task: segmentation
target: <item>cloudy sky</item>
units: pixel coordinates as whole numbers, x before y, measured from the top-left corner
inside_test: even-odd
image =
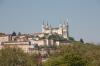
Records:
[[[18,32],[27,33],[41,32],[41,25],[44,19],[45,23],[47,20],[52,26],[56,26],[60,24],[58,23],[64,23],[62,22],[68,18],[69,22],[69,28],[70,36],[74,37],[76,40],[80,40],[78,39],[82,38],[86,41],[91,42],[100,42],[100,0],[0,0],[0,32],[11,33],[14,31]]]

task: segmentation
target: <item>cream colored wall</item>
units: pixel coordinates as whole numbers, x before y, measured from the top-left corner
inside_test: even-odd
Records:
[[[50,30],[44,30],[44,33],[50,33],[52,31]]]
[[[44,40],[37,40],[32,42],[34,42],[34,44],[38,44],[38,46],[43,46],[44,44]]]
[[[4,36],[0,37],[0,42],[4,42],[9,41],[9,36]]]
[[[33,45],[25,44],[9,44],[11,43],[2,45],[2,48],[7,47],[15,48],[13,47],[17,48],[21,48],[25,53],[29,53],[30,52],[29,48],[33,48],[31,46]]]
[[[40,36],[38,37],[43,37],[45,35],[42,33],[38,35]]]
[[[58,33],[58,34],[62,35],[63,33],[62,32],[62,28],[59,28]]]
[[[53,28],[52,33],[58,33],[58,30],[54,29]]]
[[[17,45],[17,47],[21,48],[23,51],[27,53],[30,52],[29,49],[30,46],[26,44],[27,45]]]
[[[60,29],[52,29],[52,32],[50,29],[46,30],[44,28],[44,33],[52,33],[50,32],[55,33],[62,35],[62,28],[58,28]]]
[[[64,23],[62,26],[56,29],[54,28],[52,28],[52,31],[51,30],[50,28],[46,29],[42,27],[42,29],[43,31],[41,32],[45,33],[49,33],[50,34],[52,32],[53,34],[56,33],[63,36],[63,37],[68,39],[68,33],[67,35],[68,31],[67,33],[68,29],[66,28],[68,28]],[[63,34],[64,30],[66,33],[67,34]]]

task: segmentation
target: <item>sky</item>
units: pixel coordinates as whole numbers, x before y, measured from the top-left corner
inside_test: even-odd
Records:
[[[78,39],[83,38],[84,41],[89,42],[95,42],[100,43],[100,0],[0,0],[0,32],[7,33],[12,33],[13,31],[17,32],[26,33],[30,33],[41,32],[41,26],[43,22],[43,19],[46,23],[47,22],[53,26],[57,26],[60,24],[58,23],[63,23],[68,17],[69,28],[69,32],[70,36],[75,38],[76,40],[80,40]]]

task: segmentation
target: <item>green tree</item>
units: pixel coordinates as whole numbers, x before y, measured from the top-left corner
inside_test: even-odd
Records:
[[[69,40],[74,41],[76,40],[72,37],[69,37]]]
[[[66,40],[64,37],[57,34],[53,34],[49,36],[48,39],[58,40],[61,41]]]
[[[87,64],[88,64],[86,59],[82,58],[80,55],[74,54],[69,54],[71,53],[67,54],[66,54],[62,56],[57,56],[59,57],[49,59],[44,65],[45,66],[87,66]]]
[[[12,36],[16,36],[17,35],[15,31],[14,33],[13,31]]]
[[[16,48],[18,49],[14,48],[5,48],[1,50],[0,51],[0,66],[34,66],[35,65],[34,61],[32,61],[31,57],[27,54],[22,51],[23,50]],[[33,57],[33,59],[34,59],[34,58]]]
[[[68,45],[62,45],[58,47],[57,48],[54,52],[52,55],[51,53],[51,55],[47,61],[45,63],[44,61],[44,66],[100,66],[100,45],[94,45],[89,43],[85,44],[78,42],[73,42],[72,44]]]
[[[21,36],[21,32],[18,32],[18,36]]]
[[[80,42],[83,43],[84,43],[83,39],[81,37]]]

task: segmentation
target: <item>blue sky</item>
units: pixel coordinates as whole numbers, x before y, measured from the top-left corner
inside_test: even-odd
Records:
[[[64,20],[69,19],[69,26],[70,36],[73,36],[76,40],[80,40],[78,39],[82,38],[86,41],[91,42],[100,42],[100,0],[0,0],[0,32],[11,33],[14,31],[19,32],[25,33],[29,33],[40,32],[41,30],[41,25],[43,21],[48,21],[51,25],[56,26],[60,24],[58,23],[63,23]]]

